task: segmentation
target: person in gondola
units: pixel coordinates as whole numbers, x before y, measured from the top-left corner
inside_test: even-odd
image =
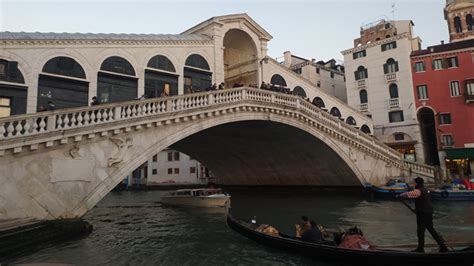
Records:
[[[414,252],[424,252],[425,234],[425,230],[427,229],[439,245],[440,247],[439,252],[447,252],[448,250],[442,237],[436,231],[433,226],[433,209],[430,195],[428,191],[424,186],[424,180],[419,177],[414,179],[416,184],[415,189],[401,194],[397,195],[397,197],[404,198],[415,199],[415,209],[417,221],[417,229],[418,245]]]
[[[373,250],[374,248],[370,243],[364,236],[362,230],[361,230],[356,226],[349,229],[340,236],[340,241],[338,240],[334,241],[338,244],[339,242],[338,247],[342,248],[358,250]]]
[[[323,241],[322,233],[319,229],[318,225],[313,221],[310,221],[310,229],[305,231],[302,236],[301,239],[304,241],[318,243]]]
[[[300,224],[296,224],[295,226],[296,230],[296,237],[302,237],[302,236],[307,230],[311,229],[311,225],[308,217],[307,216],[303,216],[301,217],[302,221]]]

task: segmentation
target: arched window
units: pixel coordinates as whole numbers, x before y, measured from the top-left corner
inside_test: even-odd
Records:
[[[135,99],[138,95],[138,80],[134,73],[136,73],[132,65],[124,58],[116,56],[108,57],[101,65],[99,73],[98,71],[97,92],[97,97],[100,103],[107,103],[131,100]]]
[[[165,56],[161,55],[157,55],[150,59],[147,65],[148,69],[145,70],[145,94],[146,98],[153,98],[163,96],[169,96],[178,94],[178,76],[175,72],[176,72],[175,68],[172,62]]]
[[[368,102],[368,98],[367,91],[365,90],[361,90],[359,93],[360,99],[360,103],[363,104]]]
[[[366,125],[362,125],[360,129],[361,131],[367,134],[371,134],[371,132],[370,128]]]
[[[313,104],[319,108],[325,108],[325,104],[323,100],[319,97],[315,97],[312,102]]]
[[[398,98],[399,98],[398,91],[398,86],[394,83],[389,86],[389,91],[390,97],[391,99]]]
[[[210,72],[210,68],[208,63],[204,57],[198,54],[191,54],[186,60],[184,70],[184,93],[200,92],[204,91],[212,86],[212,72]]]
[[[27,87],[23,84],[25,83],[24,78],[22,74],[18,68],[18,62],[0,59],[0,117],[6,117],[11,115],[22,114],[26,113],[27,97]]]
[[[285,80],[282,76],[278,74],[274,74],[271,78],[271,79],[270,83],[274,85],[278,85],[286,87],[287,85],[286,81]]]
[[[346,119],[346,123],[350,125],[356,126],[356,122],[354,118],[351,116],[350,116]]]
[[[341,114],[338,108],[337,107],[333,107],[330,111],[330,114],[336,117],[340,118],[341,116]]]
[[[68,57],[59,56],[51,59],[45,63],[39,76],[38,82],[37,111],[43,111],[48,109],[49,102],[53,103],[56,109],[85,106],[88,106],[88,99],[89,83],[85,80],[86,78],[85,72],[81,65],[73,59]]]
[[[468,14],[467,16],[466,14],[466,19],[467,29],[468,31],[472,31],[474,26],[474,22],[472,14]]]
[[[368,78],[368,71],[365,67],[361,66],[359,66],[357,70],[357,71],[354,72],[355,76],[355,80],[359,80]]]
[[[391,58],[386,61],[386,64],[383,65],[384,69],[384,73],[386,74],[398,72],[399,70],[398,66],[398,62],[396,61],[392,58]]]
[[[461,33],[463,31],[460,17],[458,16],[457,15],[454,19],[454,25],[456,32],[457,33]]]
[[[293,93],[294,95],[298,95],[305,98],[307,97],[305,90],[302,87],[298,86],[294,88]]]

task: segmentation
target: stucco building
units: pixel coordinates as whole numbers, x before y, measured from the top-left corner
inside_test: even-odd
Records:
[[[444,10],[444,16],[448,24],[449,35],[450,37],[450,41],[453,42],[474,38],[474,21],[473,17],[474,13],[474,0],[446,0],[446,6]]]
[[[355,39],[353,47],[343,51],[346,76],[347,99],[349,105],[359,110],[374,120],[374,135],[388,145],[404,154],[405,158],[414,161],[424,162],[424,157],[419,126],[416,116],[416,108],[414,104],[412,75],[411,70],[410,53],[421,49],[421,39],[415,36],[413,30],[414,23],[408,20],[394,21],[380,20],[360,28],[360,38]]]

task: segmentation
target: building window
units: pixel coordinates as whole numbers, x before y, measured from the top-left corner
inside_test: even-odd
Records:
[[[173,168],[168,168],[168,174],[173,174]]]
[[[152,169],[152,175],[157,175],[157,169]]]
[[[415,72],[424,72],[425,70],[425,66],[424,62],[416,62],[415,65]]]
[[[178,152],[174,152],[174,161],[179,161],[180,159],[180,153]]]
[[[320,68],[316,68],[316,73],[319,74],[320,72]]]
[[[433,70],[439,70],[443,69],[443,64],[442,59],[435,59],[437,60],[433,60],[432,65]]]
[[[428,98],[428,94],[427,85],[421,85],[417,86],[418,99],[421,100],[429,99]]]
[[[444,135],[440,136],[442,137],[441,141],[442,141],[443,146],[453,146],[454,142],[453,140],[453,136],[451,135]]]
[[[6,75],[6,69],[7,61],[0,61],[0,75],[1,77],[5,77]]]
[[[334,78],[334,73],[332,72],[330,72],[330,77],[333,78]]]
[[[366,56],[366,50],[364,50],[357,52],[353,53],[353,59],[356,59],[361,58]]]
[[[457,57],[449,57],[451,58],[447,58],[448,68],[454,68],[460,66],[458,65],[458,61]]]
[[[460,90],[459,81],[451,81],[450,84],[450,93],[452,97],[460,96]]]
[[[153,156],[153,162],[157,162],[157,159],[158,155],[157,154]]]
[[[472,81],[466,81],[466,89],[465,93],[468,95],[474,95],[474,81],[470,80]]]
[[[179,174],[180,170],[179,172],[179,168],[174,168],[174,174]]]
[[[321,86],[321,82],[319,81],[317,81],[317,87],[320,88]]]
[[[7,117],[11,115],[11,99],[9,98],[4,97],[0,97],[0,117]]]
[[[392,123],[396,122],[400,122],[404,121],[403,111],[392,111],[394,112],[389,112],[389,122]]]
[[[168,156],[168,161],[173,161],[173,152],[168,152],[167,156],[168,154],[167,158]]]
[[[387,44],[382,44],[381,48],[382,52],[385,51],[397,48],[396,42],[394,41],[395,42],[385,43]]]
[[[368,102],[368,98],[367,91],[365,90],[361,90],[359,93],[360,99],[360,103],[363,104]]]
[[[386,64],[383,65],[384,70],[384,74],[386,74],[398,72],[398,62],[391,58],[387,60]]]
[[[302,73],[302,69],[300,68],[296,68],[298,69],[294,69],[294,72],[298,74],[301,74]]]
[[[439,114],[439,124],[442,125],[451,124],[451,117],[450,113],[441,113],[443,114]]]
[[[473,14],[468,14],[467,16],[466,14],[466,19],[467,29],[468,31],[472,31],[473,30],[474,22],[472,15]]]
[[[192,174],[196,173],[196,167],[190,167],[190,173]]]
[[[456,16],[454,19],[454,25],[456,32],[456,33],[460,33],[464,30],[462,30],[461,20],[459,16]]]
[[[394,139],[397,141],[403,141],[404,139],[405,134],[403,133],[395,133],[394,135]]]
[[[368,78],[368,71],[365,67],[361,66],[359,66],[357,70],[354,74],[355,74],[355,80],[359,80]]]
[[[389,86],[389,90],[390,98],[392,99],[399,98],[398,91],[398,86],[396,84],[392,84]]]

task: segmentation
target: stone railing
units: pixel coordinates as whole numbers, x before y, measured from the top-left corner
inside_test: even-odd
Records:
[[[407,162],[401,164],[402,160],[401,154],[394,150],[389,148],[377,139],[364,133],[340,120],[300,97],[258,89],[248,88],[238,88],[169,97],[157,98],[99,105],[90,107],[73,108],[7,117],[0,120],[0,150],[7,148],[15,148],[15,145],[9,145],[2,148],[2,141],[13,140],[21,147],[24,142],[22,138],[41,135],[47,140],[50,133],[58,132],[62,133],[70,131],[74,134],[87,134],[95,132],[96,125],[105,124],[113,124],[118,121],[125,121],[131,124],[141,118],[163,114],[178,114],[183,111],[194,110],[212,106],[216,107],[225,106],[229,104],[238,104],[253,103],[266,105],[270,104],[277,107],[286,112],[291,112],[298,116],[303,115],[305,120],[311,120],[316,127],[324,126],[327,133],[331,134],[336,138],[347,142],[356,143],[369,153],[397,166],[411,168],[415,171],[428,172],[433,170],[427,166],[411,164]],[[78,132],[78,128],[82,128],[82,132]]]
[[[395,82],[397,79],[397,74],[395,73],[390,73],[385,75],[386,83]]]
[[[400,107],[400,103],[399,98],[392,98],[388,100],[388,108],[391,109],[398,108]]]
[[[366,87],[366,79],[361,79],[356,81],[357,88],[361,88]]]
[[[409,171],[409,175],[413,176],[416,175],[422,175],[426,177],[434,178],[435,172],[435,168],[431,166],[414,162],[404,160],[404,168],[408,170]]]
[[[359,106],[360,112],[368,112],[368,103],[361,103]]]

